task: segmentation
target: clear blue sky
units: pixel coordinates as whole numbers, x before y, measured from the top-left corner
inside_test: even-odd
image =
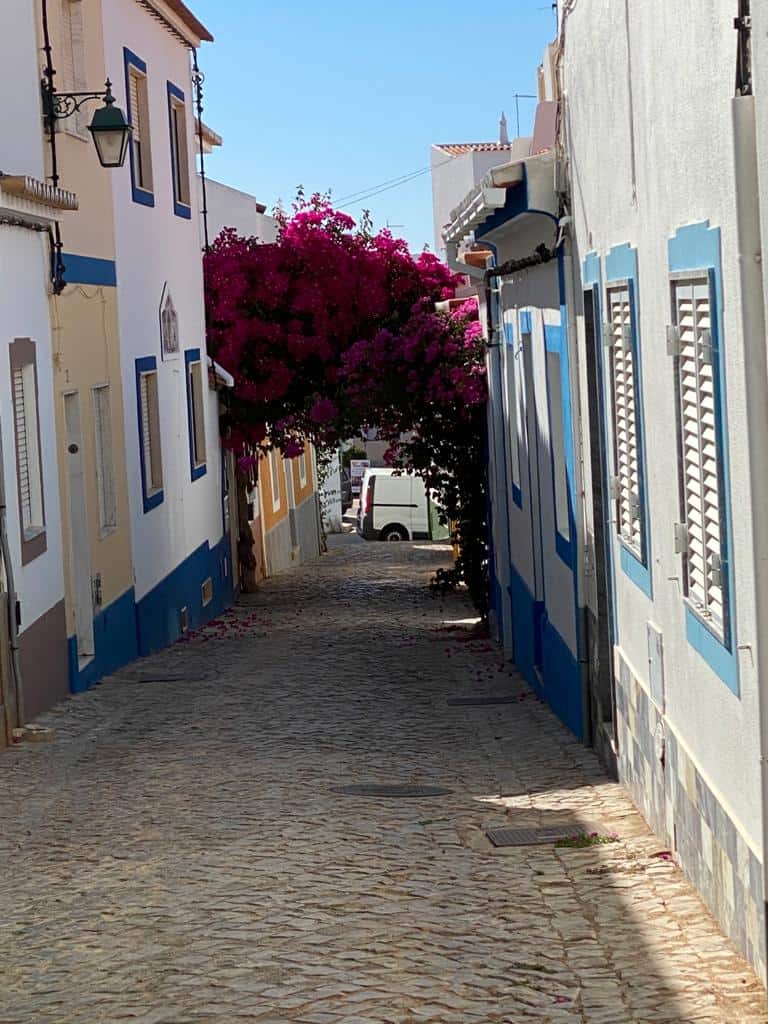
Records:
[[[512,0],[499,4],[474,4],[465,0],[329,0],[325,3],[294,0],[186,0],[215,37],[215,43],[202,46],[199,63],[206,76],[203,119],[224,138],[224,146],[206,160],[211,177],[252,193],[270,208],[281,197],[288,205],[300,183],[309,192],[331,188],[338,198],[428,166],[430,143],[495,140],[501,109],[506,111],[511,136],[515,130],[515,93],[535,93],[535,73],[547,42],[555,36],[555,19],[550,0]],[[429,173],[349,208],[354,216],[368,206],[378,227],[389,224],[417,250],[433,240]],[[521,132],[530,132],[534,102],[520,100]]]

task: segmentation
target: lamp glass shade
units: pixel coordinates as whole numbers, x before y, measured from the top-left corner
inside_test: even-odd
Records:
[[[107,104],[96,110],[91,123],[89,127],[101,165],[106,168],[115,168],[123,166],[125,159],[132,129],[126,121],[122,111],[113,104]]]

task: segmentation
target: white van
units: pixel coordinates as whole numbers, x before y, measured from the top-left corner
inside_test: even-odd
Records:
[[[407,475],[393,475],[394,470],[373,468],[366,470],[362,480],[360,504],[358,515],[358,532],[367,540],[402,541],[430,538],[430,521],[428,501],[424,483],[420,478]]]

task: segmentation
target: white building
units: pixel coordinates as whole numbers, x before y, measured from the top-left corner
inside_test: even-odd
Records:
[[[8,671],[8,629],[3,625],[0,647],[3,652],[0,679],[0,747],[8,740],[10,728],[22,723],[17,698],[17,686],[21,691],[24,718],[30,719],[68,693],[68,671],[56,437],[53,395],[53,353],[49,308],[52,251],[49,230],[65,210],[76,209],[76,197],[46,182],[35,14],[27,0],[10,0],[4,7],[5,23],[0,42],[0,82],[7,101],[0,105],[0,320],[0,388],[1,485],[5,500],[8,547],[3,556],[0,621],[7,622],[8,599],[17,598],[20,628],[19,675]]]
[[[491,286],[488,322],[493,612],[495,629],[518,667],[573,731],[594,745],[618,776],[735,943],[765,978],[764,842],[768,788],[760,768],[768,759],[768,546],[768,430],[765,311],[768,281],[760,258],[768,226],[768,18],[761,8],[734,33],[731,0],[659,2],[641,16],[620,4],[560,4],[560,42],[547,50],[540,77],[537,127],[527,156],[494,168],[457,204],[443,233],[449,264],[475,276],[480,296]]]
[[[266,213],[266,206],[251,195],[207,177],[205,183],[208,217],[208,236],[212,244],[225,227],[234,227],[240,235],[257,238],[263,244],[274,242],[277,235],[278,226],[275,218]],[[202,197],[202,183],[198,177],[198,188]]]
[[[104,20],[106,62],[118,100],[134,126],[129,160],[114,181],[115,240],[137,627],[140,654],[158,649],[217,612],[232,594],[231,544],[225,532],[223,463],[219,441],[217,396],[208,386],[198,199],[195,177],[194,119],[190,51],[212,37],[180,0],[154,0],[151,5],[130,0],[103,0],[110,13]]]

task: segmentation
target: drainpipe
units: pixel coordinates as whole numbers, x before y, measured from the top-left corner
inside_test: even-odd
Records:
[[[765,399],[768,388],[768,361],[766,353],[766,323],[764,299],[761,227],[754,95],[739,95],[732,100],[734,139],[735,185],[744,351],[746,406],[748,425],[748,449],[752,503],[752,536],[754,556],[756,621],[753,659],[757,674],[759,708],[761,788],[762,794],[762,855],[764,894],[768,894],[768,517],[763,513],[768,507],[768,404]],[[764,926],[768,935],[768,905],[764,896]]]

